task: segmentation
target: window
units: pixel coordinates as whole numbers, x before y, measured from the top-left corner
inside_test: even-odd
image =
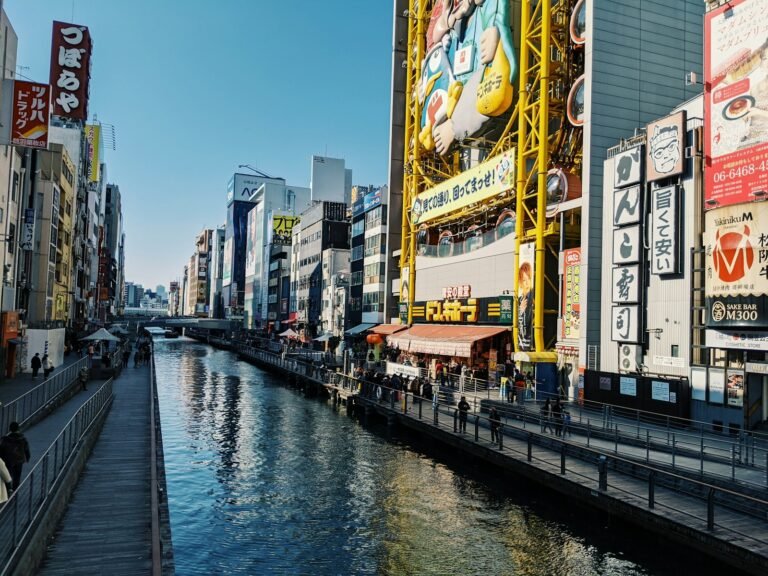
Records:
[[[679,345],[671,345],[671,357],[675,358],[679,357]]]
[[[352,272],[351,279],[351,285],[355,286],[356,285],[361,285],[363,282],[363,271],[354,271],[356,272]]]
[[[383,312],[383,304],[380,300],[380,292],[373,292],[371,293],[363,293],[363,304],[362,308],[363,312]]]
[[[13,176],[13,181],[11,193],[11,199],[14,203],[16,201],[18,188],[19,186],[19,173],[14,171]]]
[[[361,245],[353,247],[351,261],[355,261],[360,260],[364,257],[364,249],[365,249],[364,245]]]
[[[366,226],[366,222],[364,219],[360,219],[352,224],[352,237],[358,236],[364,233]]]
[[[365,280],[365,284],[376,284],[384,282],[384,274],[385,262],[379,262],[366,265],[364,269]]]
[[[385,253],[386,249],[386,240],[385,235],[376,235],[365,239],[365,249],[364,256],[370,256]]]
[[[9,229],[8,240],[7,244],[9,253],[12,254],[14,253],[16,230],[15,224],[12,221],[9,225]]]

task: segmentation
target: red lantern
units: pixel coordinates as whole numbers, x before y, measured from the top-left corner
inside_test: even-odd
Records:
[[[377,334],[369,334],[366,338],[367,343],[375,346],[376,345],[380,344],[382,341],[381,335]]]

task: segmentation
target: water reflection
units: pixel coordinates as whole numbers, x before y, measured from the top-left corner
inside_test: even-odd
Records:
[[[604,548],[592,547],[562,524],[536,515],[502,488],[485,483],[414,450],[386,440],[320,402],[310,401],[283,387],[275,377],[237,360],[233,355],[182,339],[158,342],[156,354],[163,435],[176,566],[178,574],[424,574],[542,575],[674,573],[643,568]]]

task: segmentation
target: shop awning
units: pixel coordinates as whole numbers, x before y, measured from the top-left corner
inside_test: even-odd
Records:
[[[314,337],[314,341],[319,342],[326,342],[332,338],[332,334],[328,333],[325,333],[320,336],[315,338]]]
[[[489,338],[508,331],[508,327],[441,325],[414,325],[410,329],[391,335],[387,337],[388,344],[405,351],[437,355],[469,357],[473,343],[477,341]]]
[[[390,335],[401,331],[406,329],[407,325],[386,324],[382,324],[371,328],[371,332],[376,334],[385,335]]]
[[[362,323],[350,329],[345,332],[346,335],[356,335],[361,333],[372,328],[377,325],[370,323]]]
[[[527,352],[514,352],[514,358],[515,362],[544,363],[557,363],[558,359],[558,354],[554,351],[536,352],[531,351]]]

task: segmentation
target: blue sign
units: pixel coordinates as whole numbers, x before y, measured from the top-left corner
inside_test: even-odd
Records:
[[[378,188],[366,194],[363,198],[363,211],[367,212],[369,210],[381,204],[381,188]]]

